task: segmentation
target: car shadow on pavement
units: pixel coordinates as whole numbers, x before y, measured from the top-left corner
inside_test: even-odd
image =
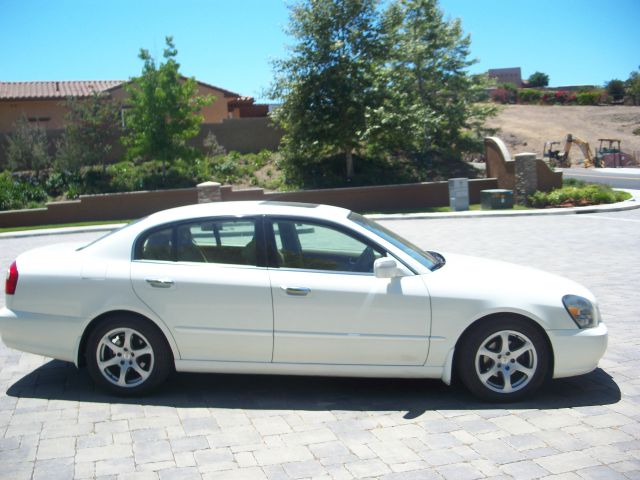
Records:
[[[13,397],[123,404],[166,406],[185,408],[208,408],[288,410],[406,411],[405,418],[416,418],[427,411],[496,409],[496,404],[480,402],[459,385],[448,387],[439,380],[319,377],[301,376],[175,373],[160,389],[145,397],[127,398],[111,395],[95,388],[85,369],[77,369],[72,364],[56,360],[52,360],[22,378],[9,387],[6,394]],[[600,368],[589,374],[574,378],[554,380],[533,397],[520,402],[498,405],[510,409],[550,409],[613,404],[621,400],[621,392],[613,378]]]

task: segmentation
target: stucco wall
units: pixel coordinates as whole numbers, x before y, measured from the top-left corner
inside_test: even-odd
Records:
[[[55,129],[59,129],[63,127],[65,116],[67,111],[64,105],[64,99],[56,99],[54,100],[32,100],[10,101],[0,101],[0,132],[8,133],[12,131],[14,124],[23,114],[28,118],[49,118],[48,121],[39,122],[46,130]]]

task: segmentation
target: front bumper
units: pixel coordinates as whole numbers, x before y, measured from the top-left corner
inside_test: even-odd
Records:
[[[554,367],[553,378],[561,378],[584,374],[593,371],[606,351],[608,340],[608,331],[605,323],[600,323],[597,327],[588,329],[552,330],[547,331],[554,353]]]

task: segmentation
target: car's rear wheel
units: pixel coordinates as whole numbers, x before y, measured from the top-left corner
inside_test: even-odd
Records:
[[[86,350],[86,358],[88,370],[95,383],[102,388],[119,395],[132,396],[146,393],[155,388],[165,380],[171,369],[171,354],[164,338],[157,328],[148,322],[134,316],[119,315],[102,322],[89,335]]]
[[[495,318],[484,320],[466,334],[459,345],[458,372],[462,381],[471,392],[481,399],[491,401],[516,401],[536,391],[545,382],[549,370],[551,353],[543,333],[528,321],[520,318]]]

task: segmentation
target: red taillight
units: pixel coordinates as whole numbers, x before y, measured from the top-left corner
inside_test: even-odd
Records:
[[[5,293],[8,295],[13,295],[16,289],[18,281],[18,271],[16,262],[14,261],[10,266],[7,272],[5,287]]]

